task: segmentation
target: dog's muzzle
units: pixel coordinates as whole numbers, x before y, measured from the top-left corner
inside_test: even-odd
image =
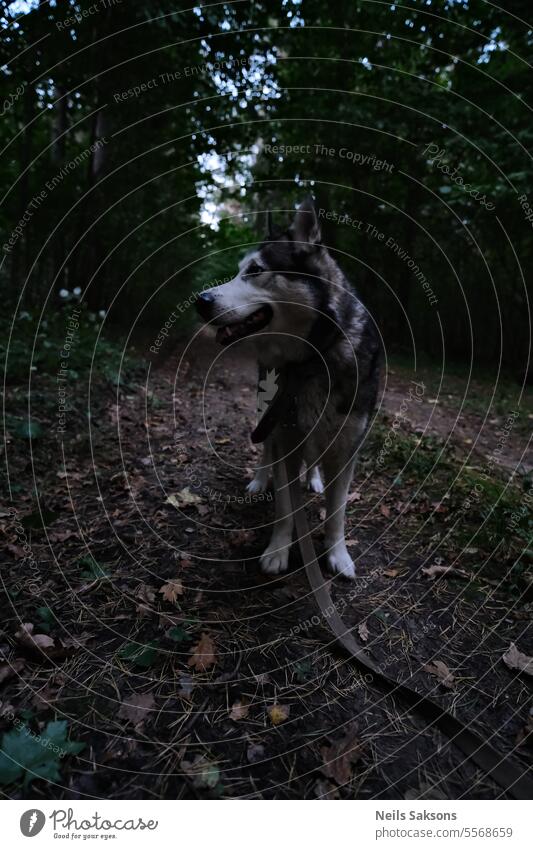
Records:
[[[241,320],[231,323],[219,326],[217,332],[216,338],[218,343],[222,345],[226,345],[231,342],[244,338],[258,332],[266,327],[271,321],[273,314],[272,308],[268,305],[263,305]]]
[[[214,295],[208,291],[199,293],[195,302],[195,307],[199,315],[205,320],[209,320],[213,316]]]

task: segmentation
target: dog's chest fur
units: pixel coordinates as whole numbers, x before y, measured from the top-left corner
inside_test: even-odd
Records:
[[[341,383],[331,384],[324,374],[302,382],[296,401],[296,413],[298,428],[301,433],[306,435],[303,451],[307,463],[313,465],[327,452],[345,456],[350,454],[365,428],[368,418],[366,412],[354,406],[354,397],[355,386],[351,386],[352,408],[349,412],[340,409],[345,401],[348,388]]]

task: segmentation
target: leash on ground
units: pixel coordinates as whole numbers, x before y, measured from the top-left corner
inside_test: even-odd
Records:
[[[288,486],[298,541],[308,580],[316,602],[326,624],[337,642],[366,673],[370,672],[378,684],[382,685],[390,695],[397,695],[421,716],[430,727],[435,726],[447,736],[462,752],[469,759],[494,780],[507,793],[515,799],[533,800],[533,782],[509,758],[501,754],[452,714],[428,696],[422,695],[404,683],[399,683],[382,672],[355,637],[338,612],[322,576],[311,535],[301,493],[298,454],[293,448],[297,445],[295,440],[285,459],[279,459],[282,486]]]

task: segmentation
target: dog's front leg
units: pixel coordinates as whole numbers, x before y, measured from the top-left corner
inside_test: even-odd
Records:
[[[261,570],[267,574],[277,574],[287,570],[294,526],[294,520],[288,486],[283,483],[286,478],[282,474],[278,457],[283,456],[282,445],[276,445],[275,459],[272,466],[275,495],[275,519],[271,538],[268,546],[260,558]]]
[[[272,456],[272,450],[271,441],[272,437],[268,437],[264,443],[262,458],[260,465],[256,468],[254,478],[246,487],[247,492],[254,494],[266,491],[268,487],[271,472]]]
[[[347,498],[354,470],[355,458],[350,459],[341,471],[339,471],[339,461],[334,457],[326,455],[323,459],[323,464],[326,481],[325,495],[326,501],[325,543],[327,567],[334,573],[338,573],[350,579],[355,579],[355,567],[346,547],[345,538],[345,514]]]

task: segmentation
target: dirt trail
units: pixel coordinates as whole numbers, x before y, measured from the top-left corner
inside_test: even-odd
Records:
[[[151,369],[148,378],[123,387],[117,399],[111,390],[96,392],[90,436],[82,433],[65,444],[65,469],[58,446],[50,441],[33,459],[41,503],[53,512],[45,532],[36,528],[27,532],[36,565],[37,600],[20,581],[20,550],[7,551],[5,582],[12,589],[4,630],[4,654],[23,663],[18,677],[7,680],[5,697],[17,712],[30,710],[36,722],[67,718],[72,738],[88,743],[84,753],[63,763],[62,779],[51,786],[37,780],[28,791],[10,790],[11,795],[76,797],[369,798],[496,798],[500,789],[474,770],[447,741],[382,693],[335,650],[316,610],[296,550],[289,573],[271,581],[258,572],[257,557],[266,543],[273,512],[271,494],[247,500],[244,489],[258,455],[248,440],[255,417],[255,365],[201,342]],[[523,730],[529,713],[524,683],[500,661],[510,641],[523,644],[526,612],[524,606],[482,580],[430,580],[422,571],[449,516],[418,500],[416,514],[396,511],[397,489],[392,500],[391,473],[374,470],[372,457],[363,454],[348,512],[348,538],[360,577],[353,586],[336,579],[331,588],[347,623],[365,636],[372,657],[400,681],[412,672],[421,692],[431,692],[505,752],[514,748],[517,760],[524,757]],[[21,621],[37,623],[39,603],[54,611],[49,632],[59,652],[47,658],[23,648],[15,636]],[[11,473],[27,487],[17,498],[21,515],[31,512],[31,466],[21,460]],[[307,508],[318,547],[322,540],[323,500],[313,495]],[[452,676],[446,687],[426,667],[437,659],[446,664]],[[386,402],[393,414],[405,389],[399,380]],[[128,712],[123,706],[142,695],[147,709]],[[16,546],[9,521],[1,519],[11,546]]]
[[[516,414],[517,407],[509,406],[506,412],[496,414],[489,409],[490,394],[484,386],[485,403],[480,402],[478,411],[470,411],[468,390],[465,382],[453,381],[453,393],[438,390],[438,386],[428,387],[422,374],[421,379],[408,378],[401,370],[396,369],[390,375],[383,399],[384,410],[393,418],[397,417],[407,422],[410,428],[418,434],[437,436],[445,441],[449,441],[465,456],[473,452],[474,458],[495,462],[506,471],[527,474],[533,470],[533,454],[531,447],[533,420],[527,409],[520,414],[524,426],[517,431],[515,425],[520,416]]]

